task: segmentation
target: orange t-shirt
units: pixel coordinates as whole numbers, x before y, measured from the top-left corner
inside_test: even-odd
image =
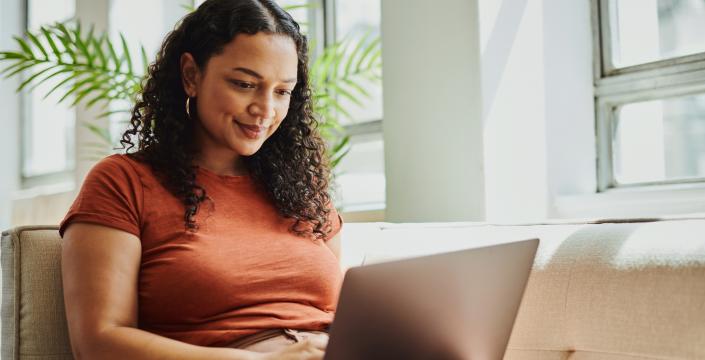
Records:
[[[268,198],[249,176],[222,176],[199,168],[196,181],[205,188],[210,201],[202,202],[195,219],[200,229],[194,233],[185,230],[183,205],[157,179],[149,166],[124,155],[112,155],[99,162],[88,175],[74,203],[60,226],[60,235],[72,222],[89,222],[122,230],[140,237],[142,248],[138,285],[139,328],[180,341],[203,346],[224,346],[244,336],[272,328],[289,328],[305,330],[322,330],[332,322],[342,278],[337,259],[323,241],[295,236],[289,230],[294,220],[282,217]],[[340,230],[342,221],[334,209],[330,214],[334,229],[326,241]],[[101,239],[82,239],[87,242]]]

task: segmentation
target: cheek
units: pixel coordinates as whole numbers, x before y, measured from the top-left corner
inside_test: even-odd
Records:
[[[269,135],[272,135],[280,126],[284,120],[288,113],[289,108],[287,103],[285,106],[278,106],[276,110],[277,115],[274,123],[270,130]]]
[[[203,107],[198,107],[211,117],[216,117],[223,116],[223,114],[235,114],[242,110],[247,100],[240,96],[230,89],[224,86],[211,86],[203,91],[201,100]]]
[[[290,107],[290,99],[286,100],[282,100],[277,106],[277,110],[276,111],[278,120],[281,121],[286,117],[289,111]]]
[[[276,109],[276,115],[277,113],[276,120],[276,126],[279,126],[284,120],[288,114],[289,106],[288,102],[285,104],[283,104]]]

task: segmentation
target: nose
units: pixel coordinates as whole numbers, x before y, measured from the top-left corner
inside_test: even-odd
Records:
[[[250,114],[258,118],[259,123],[264,121],[275,118],[274,100],[271,94],[262,94],[255,99],[249,106],[248,110]]]

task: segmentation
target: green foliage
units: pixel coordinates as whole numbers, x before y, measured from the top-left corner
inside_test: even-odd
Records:
[[[25,89],[31,91],[41,84],[49,84],[52,88],[45,93],[45,98],[59,90],[61,95],[59,101],[74,106],[82,104],[87,108],[100,107],[102,118],[118,113],[129,113],[129,110],[110,111],[110,103],[114,101],[133,103],[138,92],[149,61],[144,47],[140,46],[140,59],[145,67],[136,69],[136,63],[124,36],[119,33],[120,43],[114,43],[104,31],[97,35],[92,27],[86,31],[77,23],[58,23],[41,27],[39,31],[25,33],[25,38],[15,37],[18,50],[10,51],[0,51],[0,74],[6,77],[23,76],[23,80],[17,91]],[[379,39],[370,33],[357,40],[347,39],[327,47],[311,64],[311,80],[314,93],[315,112],[319,115],[321,133],[330,144],[330,161],[334,168],[349,151],[349,139],[340,123],[341,116],[351,119],[349,108],[340,101],[344,99],[356,106],[363,106],[370,95],[365,89],[365,84],[379,82],[381,67]],[[94,124],[83,124],[105,142],[105,148],[109,148],[111,141],[109,130]],[[91,148],[97,148],[97,144],[91,144]]]
[[[369,32],[357,40],[345,39],[326,47],[320,56],[313,61],[310,72],[312,87],[314,91],[315,111],[320,117],[320,130],[323,136],[332,142],[330,158],[334,168],[350,150],[349,139],[341,125],[340,117],[346,117],[350,122],[354,121],[348,109],[340,100],[347,99],[349,103],[360,107],[365,106],[364,100],[370,99],[370,95],[365,88],[366,84],[381,82],[381,53],[379,37],[375,37]]]

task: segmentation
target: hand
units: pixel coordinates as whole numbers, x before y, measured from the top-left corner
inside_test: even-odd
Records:
[[[324,351],[328,341],[320,338],[311,338],[295,344],[290,345],[280,351],[268,353],[263,353],[255,360],[322,360],[324,355]]]

